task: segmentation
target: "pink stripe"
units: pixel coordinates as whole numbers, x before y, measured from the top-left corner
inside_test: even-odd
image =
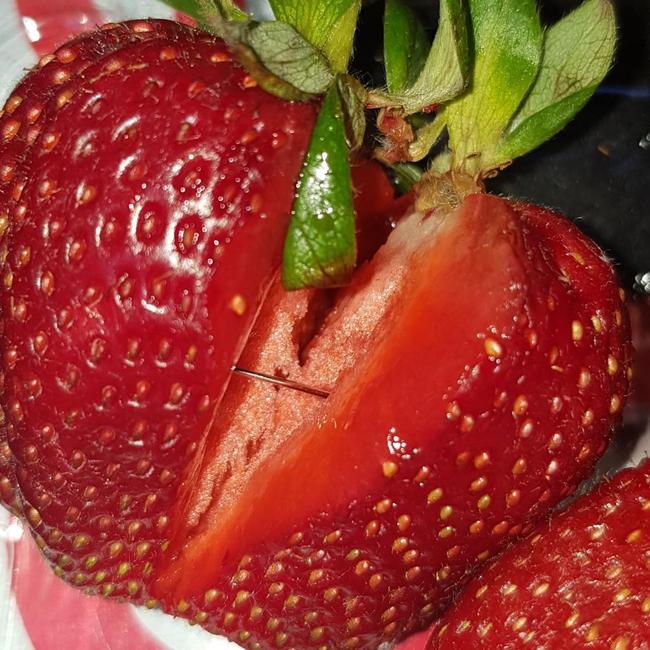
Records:
[[[36,0],[10,0],[15,2],[19,16],[25,21],[30,21],[29,27],[26,31],[34,49],[40,56],[52,51],[71,36],[80,32],[88,30],[103,22],[102,14],[94,6],[91,0]]]
[[[24,626],[35,650],[60,650],[76,648],[87,650],[162,650],[161,646],[150,637],[134,616],[130,607],[98,597],[89,597],[67,585],[54,575],[38,552],[30,536],[26,534],[15,546],[15,562],[12,587]]]

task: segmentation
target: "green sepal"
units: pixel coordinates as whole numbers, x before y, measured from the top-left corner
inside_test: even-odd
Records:
[[[403,92],[392,93],[374,91],[369,94],[369,102],[373,107],[390,108],[398,108],[407,116],[451,100],[461,94],[467,87],[470,71],[470,63],[467,15],[464,0],[440,0],[440,18],[436,35],[423,67],[415,82]]]
[[[343,111],[337,87],[333,85],[326,95],[314,129],[302,172],[297,185],[291,220],[284,248],[282,276],[283,285],[288,290],[308,288],[328,288],[345,285],[349,282],[356,262],[356,239],[351,174]]]
[[[250,20],[250,16],[236,5],[232,0],[200,0],[201,4],[206,5],[211,4],[216,6],[226,20],[234,22],[246,22]]]
[[[430,46],[424,27],[415,12],[402,0],[386,0],[384,19],[384,56],[387,87],[390,93],[397,93],[403,91],[414,83],[418,78],[424,66]]]
[[[230,0],[216,0],[216,4],[210,0],[197,0],[191,4],[196,6],[203,27],[226,41],[236,57],[263,89],[272,94],[289,101],[308,101],[324,93],[334,81],[335,77],[323,55],[291,26],[282,22],[254,22]],[[185,2],[185,0],[173,0],[173,2]]]
[[[366,90],[360,82],[353,77],[348,75],[340,75],[337,79],[337,87],[342,105],[348,144],[351,151],[355,151],[363,147],[367,125],[365,108]]]
[[[542,63],[539,75],[529,95],[498,145],[492,157],[487,163],[496,166],[528,153],[558,133],[583,107],[592,96],[610,69],[613,61],[616,45],[616,23],[614,9],[609,0],[589,0],[546,31]]]
[[[535,0],[468,0],[474,45],[474,64],[470,91],[445,107],[444,116],[449,132],[449,144],[453,157],[455,167],[473,175],[484,169],[483,156],[490,160],[493,149],[527,95],[537,76],[542,56],[543,35]]]
[[[243,11],[231,0],[161,0],[166,4],[194,19],[201,25],[214,21],[215,15],[225,20],[235,22],[245,22],[251,19],[248,14]]]
[[[254,24],[250,27],[247,38],[248,45],[252,48],[266,69],[306,95],[319,95],[325,93],[333,82],[335,77],[324,57],[291,26],[282,22],[264,22]]]
[[[345,73],[350,60],[361,0],[270,0],[270,4],[277,19],[288,23],[318,50],[323,54],[335,72]]]
[[[389,166],[394,176],[394,183],[400,195],[408,194],[421,180],[424,173],[421,167],[412,163],[396,163]]]

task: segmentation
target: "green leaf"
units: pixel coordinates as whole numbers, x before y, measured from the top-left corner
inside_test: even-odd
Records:
[[[168,5],[182,12],[198,21],[200,23],[208,22],[214,16],[216,12],[220,12],[222,19],[238,22],[244,22],[249,20],[249,16],[230,0],[162,0]]]
[[[473,175],[483,169],[482,156],[490,160],[492,151],[528,93],[537,76],[541,61],[543,36],[535,0],[469,0],[470,17],[474,44],[474,57],[473,76],[470,91],[447,106],[444,111],[449,133],[449,145],[453,155],[454,165]]]
[[[324,288],[344,285],[349,282],[356,260],[356,241],[351,174],[342,107],[336,86],[332,86],[325,97],[313,134],[299,182],[284,250],[282,280],[286,289],[293,290],[309,287]]]
[[[340,98],[342,105],[348,144],[349,148],[354,151],[362,147],[366,132],[366,120],[365,103],[366,91],[362,84],[352,76],[344,75],[340,75],[337,80],[337,84]]]
[[[265,22],[252,25],[248,35],[248,42],[266,68],[272,73],[299,90],[304,93],[314,95],[324,94],[334,80],[334,76],[325,58],[290,25],[280,22]]]
[[[336,73],[346,73],[351,54],[361,0],[270,0],[271,6],[277,19],[288,23],[325,56]]]
[[[233,0],[203,0],[204,5],[205,4],[213,2],[221,12],[226,20],[237,22],[246,22],[250,20],[250,17],[233,2]]]
[[[465,90],[469,77],[470,62],[468,41],[467,18],[465,7],[465,0],[440,0],[440,18],[437,33],[422,70],[415,82],[403,92],[391,93],[373,92],[369,93],[369,102],[372,106],[401,108],[406,115],[414,114],[434,105],[449,101],[457,96]]]
[[[417,80],[426,60],[429,47],[427,36],[422,24],[413,10],[402,0],[386,0],[384,20],[384,53],[387,87],[392,94],[403,91]]]
[[[531,151],[560,131],[588,101],[611,68],[616,44],[616,21],[613,7],[609,0],[587,0],[577,9],[549,29],[545,35],[542,63],[539,75],[529,95],[494,153],[492,163],[500,164]]]
[[[432,148],[441,138],[446,127],[446,122],[444,116],[444,111],[440,111],[432,121],[420,127],[415,134],[415,139],[409,147],[409,154],[410,160],[417,162],[422,160],[430,153]]]

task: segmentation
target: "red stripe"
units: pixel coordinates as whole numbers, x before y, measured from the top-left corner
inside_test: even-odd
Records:
[[[52,51],[73,35],[93,28],[104,21],[102,14],[94,6],[92,0],[9,0],[15,2],[18,14],[22,18],[28,37],[37,53],[41,56]],[[25,25],[26,19],[33,22]]]

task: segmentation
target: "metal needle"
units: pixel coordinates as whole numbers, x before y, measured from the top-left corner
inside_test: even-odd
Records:
[[[329,393],[325,391],[290,380],[270,375],[241,368],[234,366],[233,372],[242,376],[258,380],[305,393],[313,395],[321,398],[325,398],[329,397]]]

